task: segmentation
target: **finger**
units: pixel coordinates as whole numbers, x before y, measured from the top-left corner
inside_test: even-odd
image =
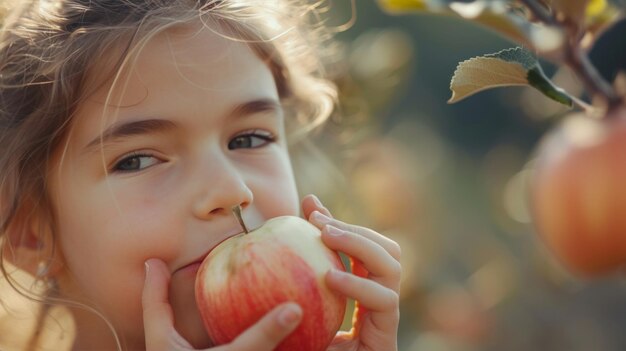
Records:
[[[400,260],[401,252],[400,246],[394,241],[368,228],[350,224],[343,222],[328,216],[319,211],[313,211],[309,218],[310,222],[315,225],[321,230],[326,225],[331,225],[349,232],[355,233],[375,242],[381,246],[395,259],[399,261]]]
[[[357,301],[361,306],[365,307],[375,327],[380,330],[386,332],[397,330],[399,315],[399,296],[397,292],[381,285],[371,280],[366,279],[338,270],[333,269],[328,272],[326,276],[326,282],[329,288]]]
[[[321,202],[317,196],[311,194],[304,197],[302,201],[302,209],[304,218],[309,219],[310,215],[315,211],[319,211],[329,217],[333,217],[330,212]]]
[[[295,330],[302,318],[303,312],[300,306],[295,303],[286,303],[279,306],[267,314],[257,323],[237,337],[225,350],[252,351],[270,351],[275,349],[279,343]]]
[[[326,274],[326,282],[330,288],[337,291],[350,298],[357,300],[370,311],[375,312],[387,312],[395,310],[399,305],[399,297],[398,293],[371,280],[362,278],[340,270],[332,269]]]
[[[375,242],[357,234],[345,231],[330,225],[325,225],[322,231],[322,240],[330,249],[342,252],[362,263],[364,268],[369,272],[369,278],[395,291],[399,291],[400,280],[402,268],[400,262],[395,259],[381,246]]]
[[[146,268],[146,275],[142,297],[143,317],[146,345],[146,350],[164,350],[170,348],[168,345],[175,344],[181,348],[185,348],[189,346],[175,331],[174,327],[173,312],[168,299],[168,290],[170,278],[170,274],[164,262],[157,259],[150,259],[145,262]]]

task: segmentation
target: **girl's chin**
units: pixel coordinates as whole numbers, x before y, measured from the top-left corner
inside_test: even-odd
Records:
[[[203,328],[200,330],[191,330],[187,331],[181,330],[179,332],[183,338],[189,342],[194,349],[204,349],[212,347],[214,345],[207,335]]]
[[[189,266],[173,274],[170,283],[170,289],[169,298],[174,314],[175,329],[195,348],[207,348],[213,345],[206,332],[199,312],[195,300],[195,272],[197,272],[197,267]]]

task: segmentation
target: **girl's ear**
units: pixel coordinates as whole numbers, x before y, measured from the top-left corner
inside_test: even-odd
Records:
[[[52,229],[52,222],[47,214],[43,214],[44,211],[32,206],[23,206],[16,214],[13,220],[9,225],[5,233],[6,242],[2,246],[2,256],[11,264],[27,272],[36,277],[44,278],[44,276],[51,277],[59,273],[62,267],[62,261]]]

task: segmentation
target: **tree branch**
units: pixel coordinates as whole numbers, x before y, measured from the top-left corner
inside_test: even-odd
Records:
[[[555,17],[548,11],[545,7],[535,0],[519,0],[526,6],[533,16],[540,20],[544,24],[552,26],[559,26],[559,24]]]
[[[613,88],[598,72],[596,68],[590,61],[587,55],[583,50],[580,44],[580,37],[578,31],[558,20],[554,14],[549,12],[543,5],[536,0],[520,0],[534,16],[545,25],[556,27],[568,35],[564,44],[564,53],[565,51],[564,63],[570,67],[582,81],[585,87],[592,98],[598,95],[602,96],[607,102],[607,109],[610,111],[623,103],[622,98],[616,94]]]
[[[622,103],[621,97],[617,95],[613,88],[599,73],[596,68],[591,62],[585,52],[581,49],[579,45],[566,45],[566,53],[565,62],[579,77],[583,82],[589,93],[592,97],[599,95],[606,99],[607,106],[607,110],[611,111]]]

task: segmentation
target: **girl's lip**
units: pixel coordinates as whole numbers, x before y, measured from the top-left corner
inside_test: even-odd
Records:
[[[186,271],[190,270],[196,272],[198,272],[197,271],[204,260],[208,255],[210,251],[205,254],[196,260],[178,269],[176,272],[182,271]]]
[[[227,235],[223,240],[219,242],[214,246],[207,252],[202,255],[195,260],[186,265],[183,266],[179,268],[174,272],[176,272],[184,270],[188,270],[190,269],[194,271],[197,271],[199,267],[208,255],[210,254],[212,250],[218,246],[223,242],[231,238],[232,237],[237,236],[243,233],[244,232],[239,232],[231,235]]]
[[[202,261],[197,261],[180,268],[177,272],[182,273],[187,273],[187,272],[193,275],[195,275],[199,269],[202,263]]]

